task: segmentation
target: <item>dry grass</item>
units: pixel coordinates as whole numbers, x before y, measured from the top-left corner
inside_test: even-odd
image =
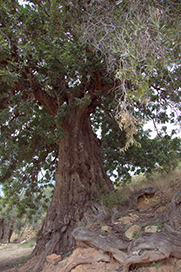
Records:
[[[143,174],[133,177],[130,183],[118,189],[122,196],[124,195],[124,198],[129,198],[130,196],[134,191],[142,189],[148,187],[158,187],[163,191],[171,191],[168,189],[170,189],[174,186],[177,185],[176,187],[178,190],[181,189],[181,162],[176,169],[167,173],[160,173],[157,171],[153,172],[150,176],[151,177],[147,177]],[[173,193],[170,194],[174,193],[175,190],[171,190]]]

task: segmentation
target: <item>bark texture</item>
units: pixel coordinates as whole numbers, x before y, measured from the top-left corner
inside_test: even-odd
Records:
[[[69,246],[73,246],[75,242],[72,237],[71,233],[83,217],[86,210],[90,205],[92,199],[105,192],[108,192],[113,189],[112,183],[106,174],[100,159],[100,142],[92,130],[90,118],[90,108],[81,108],[74,109],[69,117],[64,119],[63,125],[67,135],[62,138],[59,143],[59,149],[58,166],[55,175],[56,184],[53,198],[44,223],[42,227],[37,240],[37,244],[32,254],[32,257],[41,254],[41,256],[33,271],[38,271],[41,267],[47,255],[63,252]]]
[[[0,218],[0,242],[3,241],[5,232],[5,228],[4,219],[3,217],[1,220]]]
[[[170,256],[180,259],[181,257],[181,215],[181,191],[175,194],[167,208],[163,214],[162,219],[168,222],[164,224],[164,228],[159,232],[144,237],[140,237],[129,242],[125,242],[111,235],[104,237],[81,227],[73,230],[72,234],[78,245],[93,247],[106,253],[111,254],[116,261],[120,264],[120,271],[124,272],[128,272],[131,265],[136,264],[151,263],[149,262],[157,261],[168,258]],[[72,271],[65,266],[65,269],[60,271],[70,272]],[[76,265],[79,265],[78,261]]]
[[[4,218],[3,218],[1,219],[0,220],[0,242],[5,242],[5,241],[9,243],[10,243],[10,240],[13,233],[14,221],[14,219],[11,219],[7,227],[5,225]]]

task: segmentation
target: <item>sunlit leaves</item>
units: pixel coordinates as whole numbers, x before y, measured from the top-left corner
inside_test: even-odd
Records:
[[[180,50],[181,38],[180,17],[181,7],[178,1],[155,1],[119,1],[114,5],[108,1],[104,1],[94,2],[91,7],[87,7],[86,19],[81,27],[82,33],[82,43],[92,49],[100,53],[105,57],[105,61],[107,65],[107,71],[117,71],[116,76],[120,81],[120,88],[116,95],[120,97],[117,108],[116,113],[122,115],[125,113],[130,116],[127,120],[131,120],[134,115],[134,105],[135,101],[144,104],[150,108],[153,106],[152,99],[158,91],[157,99],[160,98],[158,104],[166,110],[169,106],[173,109],[178,107],[178,103],[174,103],[174,97],[178,98],[179,92],[178,80],[176,78],[178,68],[180,64]],[[168,89],[169,96],[163,98],[162,93]],[[130,128],[129,134],[132,133]],[[130,112],[131,108],[133,112]]]

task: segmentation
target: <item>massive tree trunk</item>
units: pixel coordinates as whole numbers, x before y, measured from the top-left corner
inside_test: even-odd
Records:
[[[63,125],[67,133],[59,142],[59,149],[58,166],[55,175],[56,184],[53,198],[44,223],[42,227],[37,240],[37,244],[32,254],[34,256],[42,253],[38,263],[34,266],[34,271],[38,271],[46,256],[52,253],[59,253],[74,245],[71,233],[74,228],[77,227],[80,221],[83,217],[88,203],[102,193],[107,192],[113,189],[110,179],[107,177],[100,158],[100,141],[94,133],[91,126],[90,115],[90,111],[88,107],[86,109],[80,108],[73,109],[70,117],[64,120]]]

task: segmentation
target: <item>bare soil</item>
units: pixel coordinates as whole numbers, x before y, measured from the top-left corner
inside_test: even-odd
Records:
[[[19,264],[20,264],[24,261],[27,260],[33,249],[33,247],[26,247],[25,245],[21,244],[16,244],[12,243],[8,244],[4,244],[0,243],[0,272],[7,271],[12,268],[17,268]]]

